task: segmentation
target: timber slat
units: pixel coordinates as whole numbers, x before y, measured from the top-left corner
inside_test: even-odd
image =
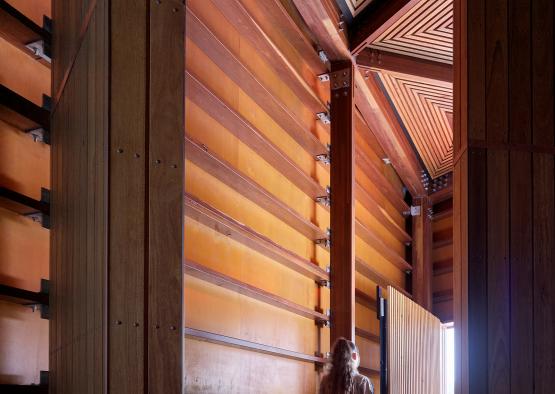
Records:
[[[391,249],[360,221],[356,218],[356,235],[358,236],[366,243],[374,249],[379,253],[388,261],[403,271],[412,270],[412,266],[404,259]]]
[[[26,385],[4,384],[0,384],[0,392],[8,394],[48,394],[49,390],[48,385]]]
[[[184,328],[185,337],[207,342],[219,344],[242,349],[300,361],[314,363],[320,365],[324,365],[327,361],[325,358],[314,356],[293,351],[276,347],[227,336],[210,332],[187,327]]]
[[[315,280],[329,280],[329,274],[317,265],[301,257],[277,244],[268,238],[260,234],[243,224],[226,215],[220,211],[186,193],[185,196],[185,215],[190,218],[210,228],[223,234],[248,247],[266,256],[299,273]]]
[[[355,186],[355,192],[356,198],[368,211],[376,219],[396,238],[403,243],[408,243],[412,241],[412,237],[405,231],[398,226],[385,215],[381,209],[378,203],[364,188],[358,181]]]
[[[211,117],[217,121],[240,140],[247,145],[301,190],[313,199],[326,194],[325,189],[311,177],[301,170],[289,157],[270,141],[253,125],[236,112],[226,103],[222,101],[219,97],[187,70],[187,97]]]
[[[355,301],[359,304],[364,306],[374,311],[376,311],[377,307],[377,301],[373,298],[361,290],[359,289],[355,289]]]
[[[317,322],[324,321],[329,321],[329,317],[324,314],[287,300],[284,298],[243,282],[194,262],[187,260],[185,262],[185,272],[190,275],[216,285],[233,291],[257,300],[293,313],[306,318],[311,319]]]
[[[49,298],[48,294],[37,292],[35,292],[23,289],[2,284],[0,284],[0,300],[22,305],[33,304],[49,305]]]
[[[355,335],[363,338],[373,342],[378,343],[380,342],[380,338],[379,335],[372,334],[372,333],[366,330],[356,327],[355,330]]]
[[[233,189],[292,227],[310,239],[314,240],[326,238],[326,234],[317,226],[304,218],[286,204],[279,200],[245,175],[236,170],[230,165],[209,152],[208,148],[192,140],[190,137],[186,136],[186,158]]]
[[[360,148],[355,151],[355,161],[357,166],[371,181],[400,213],[400,215],[410,209],[406,203],[396,191],[377,166],[370,160],[366,156]]]
[[[43,39],[45,46],[51,46],[51,34],[31,20],[12,6],[5,0],[0,0],[0,36],[30,56],[38,60],[42,58],[35,55],[34,52],[27,48],[26,45]],[[49,67],[49,63],[41,60],[41,62]]]
[[[0,85],[0,120],[10,125],[23,131],[28,131],[39,128],[50,129],[50,114],[48,110],[40,107],[1,84]]]
[[[287,58],[277,46],[264,31],[263,29],[240,1],[236,0],[232,1],[228,0],[212,0],[233,25],[236,27],[242,36],[247,38],[259,53],[281,78],[284,84],[294,91],[298,98],[314,113],[323,112],[327,111],[326,106],[315,93],[296,69],[292,65]]]
[[[21,215],[26,215],[31,213],[40,212],[46,215],[50,215],[50,205],[46,202],[36,200],[27,196],[4,187],[0,187],[0,207],[3,207]]]
[[[187,36],[221,69],[243,90],[297,142],[300,146],[313,156],[327,153],[326,146],[306,127],[299,123],[298,118],[261,83],[225,46],[191,10],[187,7]]]
[[[412,295],[402,288],[398,286],[378,272],[367,263],[360,258],[358,256],[355,261],[356,265],[356,271],[367,278],[371,280],[381,287],[391,286],[395,288],[406,296],[412,299]]]

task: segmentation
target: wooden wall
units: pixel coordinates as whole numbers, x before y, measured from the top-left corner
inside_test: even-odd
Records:
[[[39,371],[48,369],[48,321],[40,318],[40,312],[33,313],[31,308],[6,302],[0,300],[0,376],[0,384],[24,384],[39,383]],[[0,284],[11,286],[33,291],[39,291],[41,279],[49,279],[49,230],[34,222],[9,210],[0,207]],[[0,186],[4,187],[38,200],[41,198],[41,187],[50,189],[50,146],[34,141],[31,136],[0,120]],[[0,36],[0,84],[41,107],[43,94],[50,96],[50,69],[44,64],[37,61]],[[15,7],[41,27],[43,15],[50,16],[50,1],[35,1],[32,7],[28,2],[20,0],[8,0],[9,4]]]
[[[458,393],[551,392],[555,381],[555,337],[552,330],[555,317],[555,275],[554,142],[553,32],[554,10],[552,1],[514,1],[499,0],[488,2],[468,0],[456,5],[456,24],[458,28],[456,76],[455,181],[455,257],[455,323],[459,334],[457,338],[460,357],[458,361]]]
[[[112,392],[131,393],[178,393],[182,391],[182,247],[184,163],[183,159],[184,43],[184,7],[180,2],[84,1],[77,2],[53,1],[54,31],[52,165],[52,198],[50,376],[51,391],[58,393]]]
[[[442,322],[453,322],[453,216],[452,197],[448,199],[437,203],[433,206],[432,229],[433,236],[432,251],[433,277],[432,283],[433,305],[433,313],[440,318]]]
[[[317,120],[316,113],[327,112],[326,103],[329,99],[329,83],[321,83],[316,76],[327,72],[327,67],[319,59],[301,21],[278,0],[257,1],[247,0],[189,0],[187,6],[186,75],[187,82],[186,133],[185,318],[186,336],[185,385],[187,392],[314,392],[319,378],[315,365],[325,360],[312,357],[316,353],[325,354],[330,348],[329,329],[315,324],[315,320],[327,320],[326,311],[329,307],[329,289],[318,286],[315,281],[329,278],[325,268],[330,265],[328,248],[314,242],[325,237],[330,221],[328,208],[315,202],[330,183],[329,167],[315,160],[315,155],[326,153],[325,144],[330,142],[329,127]],[[356,303],[355,307],[356,340],[361,350],[363,373],[372,374],[379,369],[378,322],[375,315],[374,298],[376,284],[405,288],[405,244],[411,237],[406,233],[402,184],[393,170],[382,161],[384,154],[369,128],[357,112],[354,116],[356,145]]]

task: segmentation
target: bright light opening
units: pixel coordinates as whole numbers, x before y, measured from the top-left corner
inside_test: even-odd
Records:
[[[442,393],[446,394],[454,394],[455,388],[454,380],[455,358],[455,348],[454,327],[453,323],[448,323],[443,325],[445,329],[443,338],[444,360],[444,368],[443,383],[444,385]]]

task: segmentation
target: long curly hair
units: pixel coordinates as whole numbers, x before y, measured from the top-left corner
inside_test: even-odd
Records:
[[[327,378],[327,387],[329,393],[351,393],[353,388],[353,379],[357,372],[357,364],[352,358],[352,353],[358,353],[358,349],[354,343],[344,338],[338,338],[333,346],[331,368],[329,371]]]

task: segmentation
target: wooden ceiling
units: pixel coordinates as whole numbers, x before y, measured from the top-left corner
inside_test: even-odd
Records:
[[[453,133],[452,128],[453,106],[453,92],[451,83],[443,82],[422,78],[416,76],[385,71],[380,71],[375,74],[380,80],[405,127],[410,134],[411,139],[430,175],[434,179],[451,171],[453,160]]]
[[[393,24],[368,46],[373,48],[443,63],[453,64],[453,0],[421,0],[407,13]]]
[[[358,50],[357,62],[366,73],[370,72],[380,83],[379,84],[396,113],[398,118],[432,179],[437,178],[451,171],[453,164],[453,100],[452,77],[453,45],[453,0],[409,0],[392,2],[398,4],[398,10],[387,9],[391,16],[373,31],[369,31],[363,48]],[[370,23],[381,16],[366,13],[364,17]],[[363,23],[359,18],[358,27]]]

